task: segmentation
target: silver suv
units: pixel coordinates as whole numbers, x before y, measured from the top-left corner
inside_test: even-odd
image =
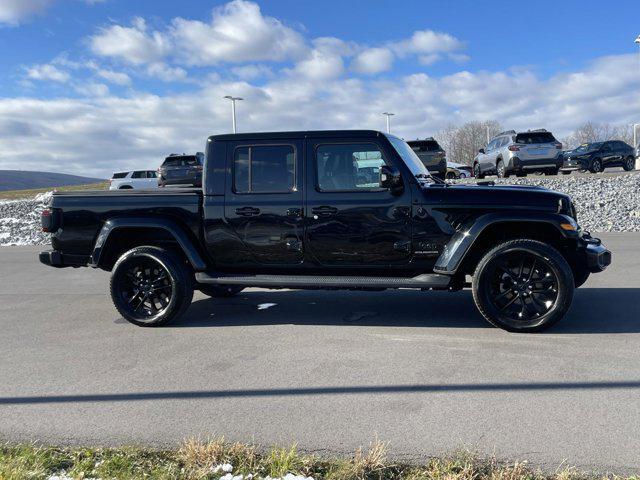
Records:
[[[499,177],[504,178],[512,174],[525,177],[527,173],[542,172],[548,175],[557,175],[563,162],[562,149],[562,144],[556,140],[552,133],[544,129],[539,129],[518,133],[514,130],[505,131],[494,137],[485,149],[480,149],[478,155],[474,158],[473,170],[476,178],[482,178],[486,175],[495,174]]]

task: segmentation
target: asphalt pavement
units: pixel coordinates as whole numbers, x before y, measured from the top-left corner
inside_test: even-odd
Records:
[[[38,247],[0,247],[0,440],[64,444],[172,446],[188,437],[222,435],[229,439],[266,445],[297,443],[305,452],[346,453],[377,438],[389,442],[392,456],[417,459],[465,448],[507,459],[525,459],[551,470],[564,462],[585,469],[622,472],[640,471],[640,234],[602,234],[602,238],[614,254],[613,265],[605,272],[594,276],[578,291],[568,317],[544,334],[511,334],[488,325],[475,310],[470,292],[336,292],[247,290],[234,299],[214,300],[197,293],[185,319],[170,327],[154,329],[135,327],[119,318],[108,297],[108,273],[91,269],[52,269],[37,262]]]

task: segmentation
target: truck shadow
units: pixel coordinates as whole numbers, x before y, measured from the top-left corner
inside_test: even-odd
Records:
[[[221,299],[212,299],[199,294],[183,318],[170,327],[177,328],[291,324],[298,325],[323,325],[412,327],[475,328],[493,328],[477,313],[470,291],[456,292],[422,292],[409,290],[373,292],[277,290],[273,291],[246,291],[233,298]],[[581,334],[640,333],[640,288],[585,288],[577,291],[571,308],[567,316],[545,334]]]

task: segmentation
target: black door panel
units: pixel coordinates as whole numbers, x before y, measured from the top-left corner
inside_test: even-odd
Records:
[[[385,162],[379,154],[385,155],[382,146],[376,143],[365,144],[357,140],[351,143],[341,139],[339,143],[327,139],[307,141],[306,201],[306,220],[305,247],[308,259],[314,263],[334,267],[356,266],[363,267],[378,267],[390,265],[402,265],[410,262],[411,221],[409,212],[411,208],[411,193],[407,187],[401,195],[392,195],[389,190],[379,188],[379,166]]]
[[[250,145],[229,141],[227,152],[228,178],[225,199],[225,220],[255,261],[260,264],[277,265],[294,265],[303,262],[303,250],[302,245],[304,226],[301,212],[303,208],[302,179],[298,172],[302,172],[303,142],[299,140],[283,143],[253,141]]]

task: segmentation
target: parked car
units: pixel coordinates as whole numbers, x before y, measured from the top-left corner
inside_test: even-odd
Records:
[[[204,155],[201,151],[194,155],[178,154],[170,154],[164,161],[159,170],[158,184],[163,187],[169,185],[188,185],[198,187],[202,187],[202,175],[204,160]]]
[[[422,140],[413,140],[407,142],[417,155],[430,173],[441,178],[445,178],[447,171],[446,153],[440,146],[436,140],[432,137],[429,137]]]
[[[447,162],[448,167],[447,170],[447,174],[446,178],[450,179],[457,178],[455,179],[466,178],[470,178],[473,176],[472,167],[465,165],[457,163],[451,162]]]
[[[159,326],[179,317],[190,305],[194,287],[213,297],[233,296],[246,287],[312,289],[380,290],[401,288],[456,291],[466,287],[466,276],[472,276],[472,294],[480,313],[492,324],[513,331],[539,331],[559,321],[569,309],[575,289],[584,283],[592,272],[603,271],[611,262],[611,252],[578,226],[575,208],[567,195],[537,187],[451,184],[434,180],[412,148],[400,138],[377,131],[343,131],[220,134],[209,138],[204,189],[162,189],[114,196],[114,192],[54,192],[49,208],[42,213],[42,229],[51,233],[52,250],[40,253],[40,262],[57,267],[91,265],[111,272],[110,290],[115,307],[126,320],[141,326]],[[354,159],[377,162],[378,180],[373,186]]]
[[[137,171],[115,172],[109,182],[109,190],[138,189],[152,189],[158,187],[157,174],[155,170],[139,170]]]
[[[562,144],[556,140],[552,133],[544,129],[539,129],[518,133],[514,130],[505,131],[494,137],[484,149],[480,149],[473,166],[474,176],[480,179],[488,175],[494,174],[502,178],[508,177],[512,174],[519,176],[525,176],[529,173],[538,172],[556,176],[562,165]]]
[[[563,173],[576,170],[587,171],[594,173],[602,172],[605,168],[616,167],[623,167],[627,172],[635,169],[635,153],[633,147],[622,141],[616,140],[610,140],[610,141],[587,143],[581,145],[575,149],[565,152],[562,168]]]

